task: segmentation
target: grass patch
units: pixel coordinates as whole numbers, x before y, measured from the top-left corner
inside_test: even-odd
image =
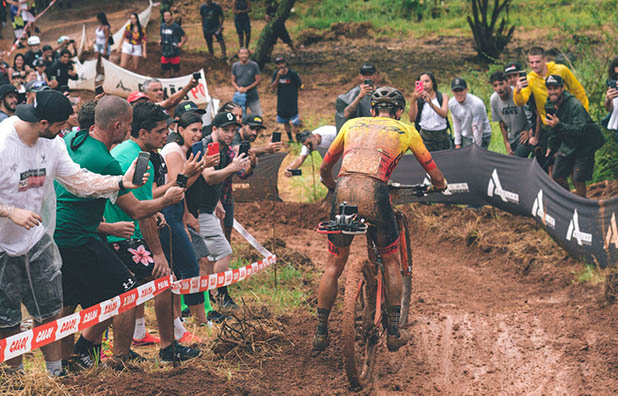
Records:
[[[588,262],[585,262],[583,268],[579,271],[574,271],[573,273],[576,281],[580,283],[588,283],[597,284],[605,281],[606,276],[596,265]]]
[[[292,309],[303,307],[309,308],[308,300],[313,294],[312,290],[308,285],[311,279],[311,274],[300,269],[291,264],[278,261],[269,268],[247,279],[233,288],[232,294],[238,303],[242,301],[251,306],[259,306],[266,305],[276,314],[281,314],[287,312]],[[245,258],[240,257],[235,259],[230,267],[236,268],[250,264]]]

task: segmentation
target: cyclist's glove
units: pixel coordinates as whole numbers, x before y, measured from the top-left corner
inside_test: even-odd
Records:
[[[434,186],[436,185],[432,184],[430,185],[427,190],[427,193],[440,193],[446,191],[448,188],[448,184],[446,178],[444,178],[444,187],[439,189]]]

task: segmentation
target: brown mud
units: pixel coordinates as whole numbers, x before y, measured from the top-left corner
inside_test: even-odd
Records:
[[[414,226],[412,241],[414,264],[410,330],[414,340],[396,353],[388,353],[383,342],[379,345],[374,384],[359,392],[350,391],[343,367],[340,323],[343,288],[341,282],[338,302],[331,316],[331,347],[316,358],[309,356],[316,319],[305,309],[276,316],[277,340],[267,352],[257,350],[255,354],[216,356],[204,344],[205,355],[175,371],[129,371],[117,374],[101,371],[99,375],[73,378],[67,384],[80,384],[85,394],[98,395],[134,394],[151,395],[198,395],[205,394],[246,395],[612,395],[618,392],[618,342],[615,337],[617,307],[604,303],[602,283],[578,283],[573,275],[581,266],[567,256],[530,220],[487,208],[479,211],[434,205],[434,206],[403,208]],[[311,258],[306,268],[315,270],[315,281],[307,287],[314,293],[327,255],[325,238],[314,231],[315,222],[326,213],[320,206],[283,203],[238,204],[237,217],[259,241],[273,238],[273,225],[276,220],[275,244],[280,249],[293,249]],[[359,238],[353,242],[351,261],[363,260],[364,242]],[[540,246],[549,251],[542,254],[532,248],[525,254],[518,250],[518,239],[530,239],[529,246]],[[465,233],[468,222],[474,222],[479,237],[471,244]]]

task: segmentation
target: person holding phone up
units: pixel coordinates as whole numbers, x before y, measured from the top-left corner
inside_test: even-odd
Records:
[[[284,174],[288,177],[295,176],[299,176],[302,174],[300,169],[298,169],[304,162],[306,158],[310,155],[312,151],[319,148],[328,149],[338,134],[335,126],[327,125],[318,128],[310,132],[306,130],[298,135],[298,141],[303,144],[300,154],[287,168]]]
[[[371,95],[373,92],[379,81],[379,76],[376,68],[373,64],[366,62],[361,66],[358,77],[361,83],[357,87],[353,88],[354,94],[354,98],[349,105],[345,107],[343,114],[346,120],[359,117],[371,117]]]
[[[415,89],[412,95],[412,100],[410,105],[409,120],[415,124],[415,127],[421,136],[426,147],[429,151],[448,150],[451,146],[451,141],[448,132],[450,128],[448,120],[448,96],[437,90],[437,82],[432,72],[425,72],[420,74],[416,81]]]
[[[557,152],[551,176],[560,185],[569,190],[567,178],[571,176],[576,189],[576,194],[582,197],[586,197],[586,181],[592,179],[594,167],[594,152],[602,146],[605,140],[599,128],[594,122],[580,101],[565,90],[563,78],[558,75],[549,75],[545,81],[548,94],[548,99],[545,106],[545,118],[543,122],[549,127],[547,141],[548,147],[546,157],[550,157],[551,152]]]
[[[231,262],[232,249],[222,229],[220,221],[226,215],[220,202],[226,198],[223,194],[224,182],[239,173],[241,177],[248,177],[252,172],[252,165],[250,159],[244,154],[236,155],[231,146],[236,130],[240,126],[234,114],[230,112],[217,113],[213,121],[212,133],[206,136],[192,146],[192,152],[196,155],[206,152],[210,143],[218,143],[220,155],[220,161],[218,165],[205,168],[195,182],[186,192],[187,209],[198,220],[196,230],[204,241],[208,251],[208,257],[200,258],[200,266],[204,265],[208,274],[222,272],[228,270]],[[217,300],[221,310],[236,309],[237,305],[228,293],[227,287],[218,288]]]
[[[618,57],[613,59],[609,66],[608,75],[607,88],[604,104],[606,110],[611,113],[607,128],[614,131],[618,130],[618,87],[617,83],[618,77]]]

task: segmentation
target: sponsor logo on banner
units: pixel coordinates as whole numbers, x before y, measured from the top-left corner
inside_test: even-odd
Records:
[[[232,280],[236,282],[237,281],[239,280],[239,271],[238,269],[234,269],[232,272],[232,276],[233,274]]]
[[[554,218],[547,213],[547,210],[544,204],[543,195],[543,190],[541,189],[538,194],[537,197],[533,203],[532,210],[532,216],[540,219],[543,224],[548,226],[552,229],[555,229],[555,225],[556,223]]]
[[[56,336],[56,339],[60,339],[67,335],[75,333],[79,331],[80,316],[78,312],[69,316],[58,319],[58,324]]]
[[[33,337],[33,333],[32,329],[25,332],[12,336],[8,337],[6,340],[6,346],[4,358],[8,360],[16,356],[18,356],[30,350]]]
[[[614,244],[615,249],[618,249],[618,230],[616,222],[616,218],[615,213],[612,213],[611,219],[604,242],[604,249],[607,250],[609,249],[610,245]]]
[[[520,203],[519,202],[519,195],[516,193],[508,191],[503,189],[500,179],[498,175],[497,169],[494,169],[488,184],[487,196],[491,197],[496,196],[500,197],[503,202],[508,202],[516,204]]]
[[[97,323],[97,320],[99,316],[100,310],[100,305],[96,305],[84,310],[79,312],[81,320],[79,324],[79,329],[80,331]]]
[[[118,314],[119,309],[121,301],[119,296],[114,298],[100,303],[101,307],[101,314],[99,320],[100,322],[112,317]]]
[[[225,283],[226,285],[231,283],[232,279],[232,271],[229,270],[225,272]]]
[[[239,280],[244,280],[247,274],[247,268],[245,267],[241,267],[239,270]]]
[[[57,327],[57,322],[53,321],[44,325],[39,326],[33,329],[33,340],[31,348],[34,349],[47,344],[55,340],[55,336]]]
[[[168,278],[160,278],[162,279],[157,279],[155,282],[156,291],[160,291],[168,288],[170,284],[170,279]]]
[[[578,213],[576,208],[573,216],[570,221],[569,226],[567,232],[566,239],[570,241],[570,240],[575,239],[580,246],[587,245],[592,245],[592,234],[583,232],[580,229],[578,218]]]
[[[216,287],[217,281],[217,276],[216,274],[213,274],[209,275],[209,280],[208,287],[209,289],[213,289]]]

